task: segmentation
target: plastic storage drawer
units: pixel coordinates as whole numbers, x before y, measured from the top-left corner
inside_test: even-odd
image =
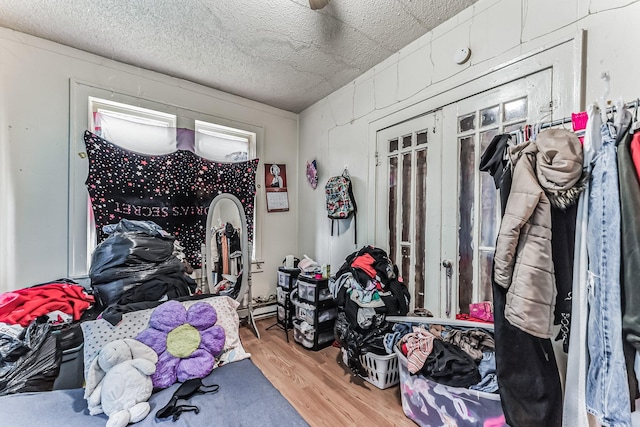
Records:
[[[296,307],[296,316],[297,318],[306,322],[313,326],[316,325],[316,316],[315,316],[317,308],[311,305],[303,303],[298,303]],[[324,310],[320,309],[317,314],[317,324],[321,324],[328,321],[335,319],[337,316],[337,308],[332,308],[326,309]]]
[[[285,305],[287,303],[287,299],[289,292],[288,292],[284,289],[280,287],[277,287],[277,303],[281,305]]]
[[[281,268],[280,267],[277,273],[278,281],[278,286],[289,290],[293,289],[296,285],[297,278],[300,271],[296,269],[292,270]]]
[[[307,282],[303,280],[298,281],[299,298],[304,301],[312,303],[316,303],[316,296],[319,303],[333,299],[328,287],[322,287],[318,288],[317,284]],[[316,293],[320,293],[317,296]]]
[[[296,320],[294,323],[294,340],[306,348],[316,351],[329,345],[334,341],[334,333],[332,328],[325,331],[319,331],[304,321]]]

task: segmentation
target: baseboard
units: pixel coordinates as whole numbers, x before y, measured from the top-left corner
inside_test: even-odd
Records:
[[[272,304],[264,306],[254,308],[253,313],[254,319],[258,320],[261,319],[269,317],[275,316],[277,312],[277,304]]]

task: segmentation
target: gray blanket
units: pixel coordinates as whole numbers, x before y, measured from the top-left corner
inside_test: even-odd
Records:
[[[161,426],[171,427],[212,425],[221,426],[277,426],[285,427],[309,426],[298,413],[253,363],[250,358],[218,367],[202,381],[206,385],[217,384],[221,387],[217,393],[196,395],[186,401],[180,400],[178,404],[188,404],[198,406],[200,413],[184,412],[176,423],[170,418],[160,420],[155,418],[155,413],[167,404],[179,384],[153,394],[150,400],[151,412],[143,421],[131,425],[138,427]],[[93,416],[88,415],[86,402],[83,397],[84,388],[37,393],[28,393],[11,395],[0,397],[0,425],[10,427],[105,427],[107,418],[104,414]]]

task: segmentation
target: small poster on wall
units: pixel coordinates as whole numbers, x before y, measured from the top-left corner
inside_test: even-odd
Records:
[[[267,208],[268,212],[281,212],[289,210],[287,189],[286,166],[283,164],[265,164],[265,183],[267,202]]]

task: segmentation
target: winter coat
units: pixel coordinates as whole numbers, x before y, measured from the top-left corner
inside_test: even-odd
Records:
[[[509,147],[510,160],[514,166],[511,190],[497,240],[494,263],[495,282],[508,290],[504,316],[511,324],[532,335],[542,338],[551,338],[556,294],[555,276],[552,257],[551,202],[555,207],[566,208],[576,201],[582,189],[579,184],[582,173],[582,147],[576,136],[571,132],[561,129],[540,132],[536,141]]]

